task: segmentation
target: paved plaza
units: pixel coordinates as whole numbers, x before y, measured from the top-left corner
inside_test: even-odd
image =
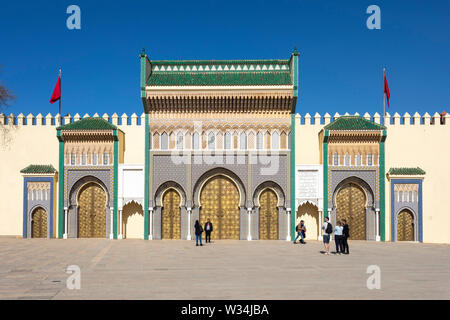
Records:
[[[351,255],[321,255],[322,245],[319,241],[310,241],[305,245],[282,241],[217,241],[199,248],[189,241],[169,241],[82,239],[57,240],[0,238],[0,299],[7,299],[321,299],[450,299],[450,245],[438,245],[411,243],[383,243],[351,241]],[[69,276],[65,271],[69,265],[78,265],[81,271],[81,289],[67,290],[66,281]],[[378,265],[381,271],[381,289],[368,290],[366,283],[369,276],[366,272],[369,265]]]

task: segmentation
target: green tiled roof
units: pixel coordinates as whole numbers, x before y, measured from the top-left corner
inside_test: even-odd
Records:
[[[151,73],[147,79],[146,85],[151,86],[224,86],[247,85],[292,85],[292,77],[290,67],[290,60],[274,59],[268,59],[266,60],[162,60],[150,61],[151,67]]]
[[[153,86],[187,86],[230,85],[228,86],[237,85],[291,85],[291,77],[289,71],[265,72],[232,72],[229,71],[225,72],[153,72],[146,85]]]
[[[271,65],[280,64],[284,64],[288,65],[289,60],[283,59],[269,59],[251,60],[247,60],[242,60],[152,60],[151,63],[153,65],[237,65],[250,64],[255,65],[262,64]]]
[[[391,175],[425,175],[426,173],[424,170],[418,167],[414,168],[409,168],[403,167],[401,168],[390,168],[389,172],[387,172]]]
[[[21,173],[30,174],[51,174],[56,172],[56,169],[51,165],[32,165],[34,164],[30,165],[20,171]]]
[[[88,117],[56,128],[58,129],[56,130],[110,130],[117,129],[117,127],[106,120],[102,118],[92,117]]]
[[[387,128],[383,126],[375,123],[360,116],[340,116],[337,120],[325,126],[324,129],[329,130],[382,130]]]

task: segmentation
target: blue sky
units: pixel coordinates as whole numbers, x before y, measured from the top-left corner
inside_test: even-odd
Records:
[[[75,1],[3,1],[0,12],[0,63],[2,67],[0,81],[14,92],[18,98],[4,113],[57,113],[58,105],[48,103],[57,78],[59,66],[63,68],[62,89],[63,113],[91,113],[143,113],[139,95],[139,53],[144,46],[151,59],[244,59],[289,58],[295,44],[300,52],[300,98],[296,106],[299,113],[369,113],[382,112],[382,67],[386,66],[391,95],[391,106],[387,112],[432,113],[450,109],[450,1],[323,1],[170,1]],[[67,30],[66,25],[66,7],[76,3],[81,9],[81,30]],[[381,30],[368,30],[366,26],[366,7],[376,3],[381,9]]]

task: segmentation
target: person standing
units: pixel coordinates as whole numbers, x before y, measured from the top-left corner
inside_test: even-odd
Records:
[[[349,227],[346,220],[344,219],[342,219],[343,225],[343,238],[342,236],[343,252],[345,254],[349,254],[348,238],[350,237],[349,231]]]
[[[196,242],[196,246],[198,246],[199,245],[198,242],[200,242],[200,247],[201,245],[202,247],[202,237],[203,229],[198,220],[197,219],[194,226],[195,230]]]
[[[325,254],[328,255],[329,255],[329,245],[331,234],[333,231],[333,229],[328,217],[325,217],[324,219],[325,223],[324,221],[322,228],[323,232],[323,241],[325,249]]]
[[[211,242],[211,233],[213,230],[213,224],[211,223],[209,218],[208,218],[204,228],[205,232],[205,241],[206,243]]]
[[[336,249],[336,254],[340,254],[343,253],[343,245],[342,240],[343,236],[343,229],[342,224],[339,220],[337,223],[337,224],[334,229],[334,234]]]

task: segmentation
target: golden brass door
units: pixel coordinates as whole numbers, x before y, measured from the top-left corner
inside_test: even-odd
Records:
[[[46,211],[42,208],[36,208],[32,214],[31,229],[31,234],[32,238],[47,238],[47,215]]]
[[[407,210],[403,210],[403,211],[399,213],[397,221],[397,241],[414,241],[414,218],[412,214]]]
[[[209,217],[213,225],[213,231],[211,234],[211,239],[240,239],[240,224],[239,201],[239,193],[234,183],[228,178],[224,176],[216,176],[209,180],[202,190],[200,198],[201,203],[200,220],[201,224],[203,227]]]
[[[277,205],[278,201],[275,192],[269,189],[265,189],[261,194],[259,200],[260,205],[259,216],[259,238],[262,240],[278,240],[278,210]]]
[[[179,193],[173,189],[171,189],[164,193],[163,199],[163,203],[161,223],[162,231],[161,235],[162,239],[181,239],[181,228],[180,201],[181,199]]]
[[[106,238],[106,193],[97,183],[89,183],[84,186],[80,192],[78,202],[79,206],[78,211],[78,238]]]
[[[366,240],[366,221],[365,206],[366,200],[364,192],[357,184],[349,183],[342,188],[339,192],[336,199],[337,207],[337,216],[336,221],[346,219],[349,226],[351,239],[356,240]]]

